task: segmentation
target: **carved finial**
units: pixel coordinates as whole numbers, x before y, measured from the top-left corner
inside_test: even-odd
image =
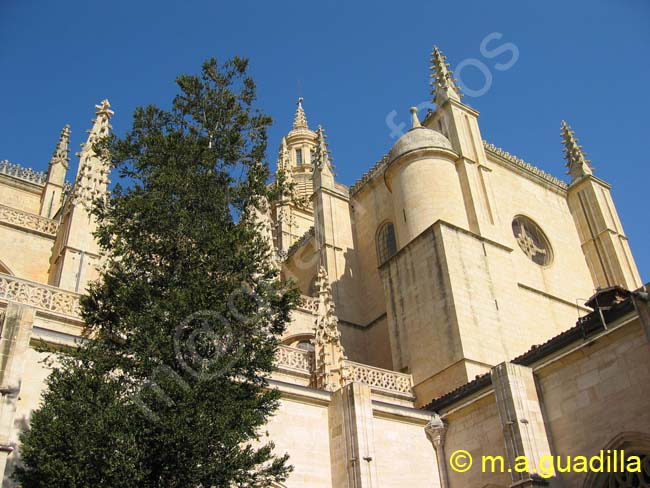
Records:
[[[351,377],[349,369],[345,363],[346,358],[342,344],[331,288],[326,270],[321,266],[318,273],[316,284],[318,292],[318,307],[316,313],[314,332],[315,336],[313,341],[315,356],[315,373],[314,382],[316,387],[331,391],[335,391],[351,381]]]
[[[308,129],[308,125],[306,117],[305,112],[302,106],[303,98],[299,96],[297,103],[297,109],[294,118],[293,129]]]
[[[107,135],[112,127],[110,124],[110,120],[114,113],[110,108],[110,102],[106,99],[94,107],[97,109],[96,113],[96,117],[93,121],[93,127],[90,131],[91,134],[95,134],[97,139],[98,139]]]
[[[90,130],[87,141],[81,145],[82,151],[77,154],[80,158],[79,167],[72,192],[72,201],[75,205],[79,203],[90,209],[94,199],[106,197],[109,181],[108,177],[110,170],[110,159],[108,153],[96,154],[94,145],[109,135],[111,130],[110,119],[114,113],[110,108],[109,100],[104,100],[96,106],[96,116],[93,120],[93,126]]]
[[[106,99],[95,106],[96,110],[96,117],[92,119],[93,127],[88,131],[89,135],[87,142],[81,145],[82,149],[80,156],[88,149],[93,149],[88,147],[102,138],[108,136],[112,127],[110,124],[110,120],[114,113],[110,108],[110,102]]]
[[[410,110],[412,121],[412,128],[421,127],[421,124],[418,117],[418,111],[417,107],[411,107]]]
[[[317,156],[319,156],[316,161],[317,165],[321,167],[325,164],[329,164],[330,158],[328,146],[325,133],[323,127],[319,125],[317,129]]]
[[[566,161],[565,165],[568,169],[567,174],[571,175],[573,181],[583,176],[593,174],[593,167],[590,161],[586,159],[585,154],[579,144],[571,127],[563,120],[561,123],[561,133],[564,146],[564,157]]]
[[[331,163],[331,159],[326,137],[323,127],[319,125],[316,131],[317,136],[317,140],[313,158],[315,163],[314,172],[324,173],[333,177],[334,176],[333,167]]]
[[[463,95],[457,86],[456,81],[453,77],[453,73],[450,69],[445,57],[438,48],[434,45],[431,57],[430,75],[431,81],[430,83],[431,87],[432,102],[439,105],[447,99],[453,99],[459,101]]]
[[[58,143],[55,150],[49,163],[50,167],[55,165],[60,164],[67,170],[69,165],[68,164],[70,159],[69,154],[70,125],[65,125],[61,131]]]

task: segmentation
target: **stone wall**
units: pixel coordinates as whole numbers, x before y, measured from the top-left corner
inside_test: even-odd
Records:
[[[551,449],[555,454],[592,456],[607,448],[610,441],[622,433],[642,433],[650,436],[650,409],[648,403],[650,396],[650,344],[637,318],[630,323],[622,326],[585,345],[547,366],[536,371],[539,394],[542,401]],[[580,486],[585,477],[584,473],[559,473],[563,486]]]
[[[351,201],[355,238],[355,248],[358,258],[360,288],[359,299],[364,304],[362,314],[363,325],[370,323],[385,313],[386,309],[385,297],[378,269],[379,265],[376,244],[376,235],[379,228],[386,221],[394,222],[395,218],[392,205],[391,195],[383,182],[383,178],[379,177],[370,182],[352,197]]]
[[[483,473],[481,467],[481,455],[502,456],[506,459],[505,444],[494,393],[490,392],[489,394],[452,413],[442,415],[448,427],[445,438],[444,447],[447,460],[455,450],[464,450],[469,452],[474,461],[471,469],[464,473],[459,473],[449,468],[447,470],[451,487],[478,488],[495,485],[504,487],[510,485],[510,476],[506,473]]]
[[[28,182],[0,174],[0,205],[5,205],[20,210],[38,215],[40,208],[40,202],[42,186],[33,184]]]
[[[0,262],[4,263],[10,272],[18,277],[42,283],[48,283],[49,262],[54,241],[52,237],[33,232],[25,228],[10,227],[0,224]]]

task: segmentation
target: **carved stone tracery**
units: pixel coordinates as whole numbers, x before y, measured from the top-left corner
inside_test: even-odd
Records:
[[[80,317],[80,312],[79,295],[53,287],[32,282],[4,274],[0,274],[0,299],[25,304],[45,311],[57,313],[78,318]]]
[[[2,222],[34,231],[51,236],[55,236],[59,225],[58,221],[27,212],[2,205],[0,205],[0,222]]]
[[[23,167],[18,164],[13,164],[6,160],[0,160],[0,174],[4,174],[15,178],[23,180],[39,185],[44,185],[47,179],[46,173],[42,172],[37,172],[30,168]]]
[[[334,392],[352,381],[352,375],[350,369],[346,364],[346,358],[342,344],[331,288],[326,270],[321,266],[318,275],[317,285],[318,293],[318,307],[315,320],[315,337],[313,341],[316,366],[314,373],[313,382],[315,387]]]

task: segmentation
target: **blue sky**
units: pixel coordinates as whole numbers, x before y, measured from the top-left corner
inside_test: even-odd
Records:
[[[650,100],[650,4],[645,0],[546,1],[370,2],[155,1],[93,1],[39,2],[24,0],[0,0],[0,158],[44,170],[63,124],[71,123],[73,152],[85,138],[96,102],[108,97],[116,113],[112,124],[119,135],[129,127],[133,108],[148,103],[167,105],[175,92],[174,78],[180,73],[197,72],[203,60],[214,55],[221,61],[236,54],[250,58],[262,109],[274,117],[269,155],[273,164],[281,136],[289,130],[297,96],[302,95],[310,124],[325,126],[340,181],[350,185],[391,147],[397,126],[408,121],[408,107],[428,102],[428,68],[431,45],[438,44],[454,68],[461,64],[460,79],[470,92],[482,95],[463,99],[481,112],[480,124],[484,138],[559,177],[564,175],[559,129],[563,117],[572,125],[600,177],[611,183],[615,200],[644,281],[650,280],[648,197],[650,155],[648,151]]]

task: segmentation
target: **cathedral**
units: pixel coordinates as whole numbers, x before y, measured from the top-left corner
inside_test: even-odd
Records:
[[[300,98],[291,128],[280,143],[276,172],[291,183],[292,190],[259,213],[283,280],[293,280],[304,295],[284,335],[270,384],[282,394],[281,406],[265,428],[278,453],[288,453],[294,469],[284,488],[363,488],[650,487],[650,305],[613,200],[610,185],[598,177],[567,122],[560,125],[568,183],[482,139],[478,112],[466,104],[442,52],[434,47],[431,58],[432,110],[420,119],[416,108],[411,108],[412,127],[398,139],[388,153],[350,187],[337,181],[323,127],[312,128]],[[101,256],[93,235],[96,223],[89,212],[93,199],[109,192],[109,161],[93,150],[93,142],[109,133],[113,113],[107,100],[100,102],[74,178],[68,178],[70,127],[64,127],[45,173],[0,161],[0,469],[6,487],[14,486],[8,477],[20,459],[19,432],[28,426],[31,411],[37,408],[48,370],[41,347],[74,345],[84,331],[78,299],[90,281],[97,279]],[[639,460],[636,469],[568,464],[572,460],[622,452]]]

